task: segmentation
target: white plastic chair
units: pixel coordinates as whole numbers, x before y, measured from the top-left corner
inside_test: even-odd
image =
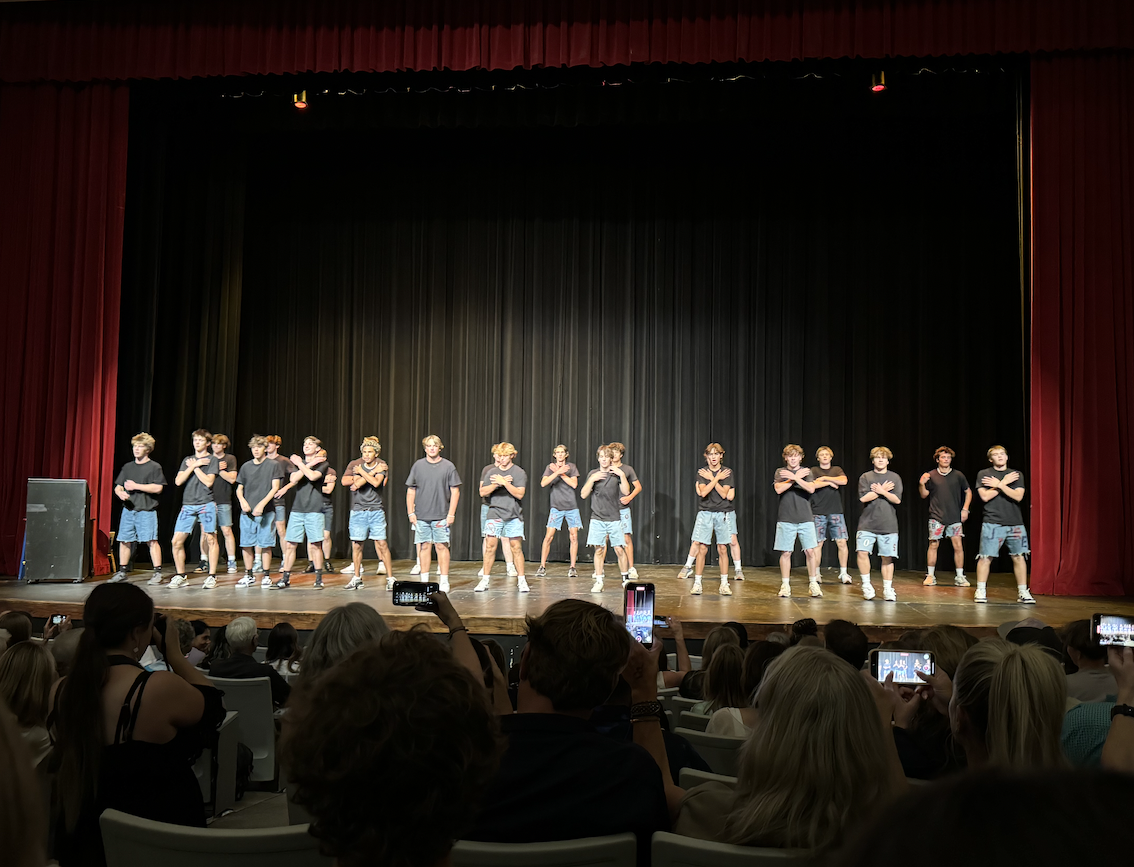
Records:
[[[678,714],[684,711],[689,711],[701,701],[698,699],[687,698],[675,696],[668,699],[668,707]]]
[[[157,822],[109,809],[100,816],[100,823],[108,867],[141,867],[146,864],[164,867],[199,867],[203,864],[213,867],[333,867],[334,860],[320,855],[317,840],[309,834],[307,825],[257,829],[217,829],[188,827]]]
[[[704,732],[712,716],[695,713],[685,710],[681,710],[679,717],[679,726]]]
[[[251,781],[273,781],[276,777],[276,756],[275,745],[276,737],[270,681],[267,677],[242,679],[220,678],[209,676],[209,680],[224,693],[224,705],[226,710],[237,711],[239,716],[236,722],[237,740],[247,746],[253,753],[253,767]]]
[[[737,772],[738,751],[741,745],[745,743],[746,738],[729,737],[709,734],[691,729],[679,727],[675,733],[686,738],[709,765],[714,773],[730,776],[736,776]]]
[[[679,786],[684,789],[688,789],[706,782],[718,782],[735,787],[737,781],[736,777],[707,772],[692,768],[685,767],[680,769],[679,780]]]
[[[677,671],[677,653],[667,653],[667,657],[668,667],[670,671]],[[702,657],[690,655],[691,670],[699,670],[701,667]]]
[[[813,861],[805,852],[775,848],[739,846],[696,839],[665,832],[657,832],[652,836],[651,851],[652,867],[790,867],[803,867]]]
[[[452,867],[636,867],[636,836],[630,832],[623,834],[574,840],[519,844],[460,841],[452,848]]]
[[[224,719],[218,727],[216,776],[213,775],[213,754],[210,748],[205,749],[194,765],[194,772],[198,780],[205,803],[212,806],[211,814],[215,816],[234,808],[236,800],[235,793],[236,761],[238,731],[235,721],[239,714],[235,711],[228,711]]]

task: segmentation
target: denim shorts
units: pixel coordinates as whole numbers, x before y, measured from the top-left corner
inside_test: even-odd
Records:
[[[322,543],[325,524],[323,512],[297,512],[293,511],[288,520],[286,531],[285,540],[290,543],[301,543],[305,541],[318,544]]]
[[[710,544],[715,532],[717,544],[729,544],[731,537],[726,515],[735,513],[725,513],[701,510],[697,514],[691,540],[701,544]]]
[[[324,525],[325,531],[329,531],[333,527],[334,509],[334,504],[324,503],[321,510],[324,517]]]
[[[944,537],[948,538],[957,537],[964,537],[963,524],[958,522],[946,525],[930,517],[928,524],[928,537],[929,541],[938,541]]]
[[[451,530],[445,519],[430,522],[418,520],[415,526],[415,544],[425,543],[446,544],[450,543]]]
[[[840,514],[814,516],[814,520],[818,542],[823,543],[829,538],[836,541],[849,539],[844,515]]]
[[[380,508],[372,510],[351,510],[349,518],[348,530],[349,538],[354,542],[362,542],[368,538],[377,541],[384,541],[387,537],[386,518],[384,510]]]
[[[286,523],[287,519],[287,512],[286,505],[282,499],[274,502],[274,520],[279,523]]]
[[[878,555],[884,557],[897,558],[898,533],[878,534],[868,531],[857,531],[856,536],[856,550],[868,553],[873,553],[876,542]]]
[[[1012,556],[1027,555],[1031,553],[1026,528],[1022,525],[1011,526],[983,523],[981,529],[981,535],[978,559],[995,557],[999,554],[1001,546],[1006,542],[1008,554]]]
[[[242,548],[253,548],[272,549],[275,545],[276,540],[275,517],[273,511],[269,511],[260,516],[254,516],[250,513],[240,513],[240,542]]]
[[[735,511],[723,512],[725,526],[730,538],[737,535],[737,520]]]
[[[217,527],[233,527],[232,504],[217,504]]]
[[[516,538],[525,539],[523,518],[516,518],[505,521],[504,519],[493,518],[486,521],[486,536],[490,537],[505,538]]]
[[[603,521],[592,518],[590,522],[588,532],[587,545],[601,547],[606,545],[608,538],[611,545],[615,547],[624,547],[625,541],[621,521]]]
[[[217,518],[216,503],[210,502],[208,503],[182,506],[175,524],[174,532],[187,534],[191,533],[196,523],[200,522],[202,532],[211,534],[216,532]]]
[[[620,522],[622,533],[625,535],[633,535],[633,522],[630,507],[622,507],[620,510]]]
[[[486,527],[488,516],[489,507],[487,503],[481,503],[480,521],[481,533],[482,538],[486,536]]]
[[[774,546],[774,550],[781,552],[790,552],[794,550],[797,537],[803,550],[809,550],[818,546],[818,542],[814,520],[800,523],[777,522]]]
[[[565,519],[569,529],[576,529],[582,527],[581,517],[579,509],[563,510],[551,508],[546,527],[557,530],[561,529]]]
[[[121,543],[154,541],[158,539],[158,524],[156,511],[139,511],[124,509],[121,514],[119,529],[116,539]]]

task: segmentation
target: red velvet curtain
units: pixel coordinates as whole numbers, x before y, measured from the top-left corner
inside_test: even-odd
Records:
[[[126,85],[97,84],[86,86],[43,84],[31,86],[7,85],[0,88],[0,232],[0,297],[4,300],[6,323],[3,359],[0,471],[0,573],[14,574],[20,562],[27,477],[85,478],[91,487],[96,546],[96,570],[106,572],[117,374],[121,253],[125,193],[129,91]]]
[[[138,1],[5,4],[0,13],[0,81],[67,81],[333,71],[368,71],[613,65],[646,62],[690,63],[852,57],[925,56],[1134,47],[1134,5],[1127,0],[759,0],[409,0],[377,3],[372,0],[242,0],[199,0],[183,3]]]
[[[1033,279],[1031,376],[1032,400],[1032,507],[1033,583],[1038,592],[1079,595],[1134,595],[1134,344],[1134,55],[1126,54],[1049,56],[1032,60],[1032,257]]]

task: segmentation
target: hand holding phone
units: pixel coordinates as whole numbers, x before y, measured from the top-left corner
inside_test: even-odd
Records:
[[[1091,634],[1094,641],[1099,645],[1105,647],[1134,647],[1134,616],[1129,615],[1107,614],[1098,613],[1091,616]]]
[[[439,584],[435,582],[395,581],[392,596],[392,601],[395,606],[414,607],[424,611],[436,611],[436,605],[431,601],[430,596],[439,592]]]
[[[929,676],[936,673],[934,653],[928,651],[873,650],[870,655],[871,676],[879,682],[885,684],[888,677],[893,684],[914,688],[921,686],[923,682],[919,675]]]
[[[653,584],[645,583],[631,583],[626,586],[624,593],[624,620],[626,628],[637,642],[650,649],[653,645],[655,588]]]

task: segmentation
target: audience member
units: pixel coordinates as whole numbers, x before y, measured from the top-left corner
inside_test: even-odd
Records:
[[[692,712],[704,715],[710,715],[721,708],[742,707],[747,701],[742,692],[742,678],[744,655],[738,645],[726,645],[721,647],[713,654],[711,663],[705,677],[703,691],[704,699],[691,708]]]
[[[140,662],[147,671],[167,671],[171,669],[156,645],[151,645],[142,656]],[[178,637],[178,643],[183,655],[187,654],[192,648],[192,643],[195,635],[192,625],[186,620],[175,620],[174,624]]]
[[[204,810],[200,786],[190,764],[225,716],[221,694],[182,656],[173,619],[162,617],[163,633],[156,628],[152,601],[141,588],[128,582],[96,586],[84,603],[84,631],[69,675],[58,685],[49,725],[55,734],[61,818],[57,826],[55,854],[62,867],[105,864],[98,818],[107,807],[166,823],[204,826]],[[157,641],[170,665],[170,672],[145,672],[137,662],[151,641]]]
[[[360,647],[388,634],[390,629],[380,614],[372,607],[364,603],[353,602],[329,610],[313,632],[305,650],[301,676],[305,679],[315,678],[347,657]]]
[[[1108,652],[1108,661],[1117,683],[1117,702],[1112,712],[1112,721],[1109,734],[1102,752],[1101,764],[1106,768],[1134,775],[1134,647],[1109,647]]]
[[[665,778],[669,775],[655,702],[634,706],[632,714],[635,743],[621,742],[598,733],[589,721],[593,709],[607,701],[613,691],[633,649],[645,654],[610,611],[587,601],[569,599],[554,603],[538,617],[527,616],[527,643],[521,656],[518,713],[501,718],[501,727],[508,744],[499,769],[489,787],[467,839],[494,842],[529,842],[574,839],[632,831],[639,837],[639,863],[648,863],[651,833],[669,828]],[[656,696],[656,657],[649,671],[640,666],[628,677],[636,703],[642,688]]]
[[[1066,674],[1067,696],[1083,702],[1098,702],[1113,701],[1117,691],[1117,684],[1114,676],[1107,667],[1106,648],[1096,643],[1091,634],[1089,620],[1083,619],[1067,623],[1060,632],[1060,637],[1066,657],[1074,669],[1073,673]]]
[[[800,643],[804,638],[813,638],[818,639],[818,626],[815,620],[811,618],[803,618],[793,623],[789,629],[788,633],[790,646],[794,646]]]
[[[280,675],[289,676],[299,673],[302,650],[296,628],[290,622],[281,622],[274,625],[267,638],[266,662],[276,670]]]
[[[41,794],[41,784],[16,719],[0,700],[0,763],[4,776],[3,783],[0,787],[0,839],[5,867],[41,867],[48,863],[46,855],[47,825]]]
[[[494,639],[489,638],[481,640],[482,645],[487,649],[500,672],[507,672],[508,665],[504,651],[501,645]]]
[[[285,705],[291,690],[288,682],[270,664],[258,662],[253,656],[258,645],[258,629],[254,620],[250,617],[237,617],[228,624],[225,631],[231,654],[228,658],[214,661],[210,669],[210,675],[217,678],[244,679],[267,677],[270,683],[273,704],[279,707]]]
[[[0,629],[6,630],[9,636],[7,642],[1,650],[12,647],[16,644],[30,640],[32,631],[32,620],[27,614],[17,611],[7,611],[0,615]]]
[[[35,765],[39,764],[52,749],[46,726],[51,688],[56,679],[54,660],[44,646],[29,641],[16,644],[0,655],[0,698],[14,714]]]
[[[746,737],[756,723],[758,715],[753,704],[758,687],[769,664],[787,650],[787,645],[765,640],[750,644],[744,658],[742,673],[742,684],[741,695],[744,701],[736,707],[725,707],[718,710],[713,714],[706,728],[707,733],[733,737]]]
[[[212,665],[219,661],[225,660],[231,656],[231,650],[226,633],[226,626],[220,626],[208,642],[208,649],[203,659],[197,665],[201,668],[211,672]]]
[[[740,649],[745,652],[750,644],[746,628],[738,622],[734,621],[730,621],[723,624],[725,626],[733,630],[737,635]]]
[[[743,845],[806,849],[817,853],[839,845],[857,825],[890,808],[891,801],[905,786],[889,732],[890,713],[877,684],[822,648],[791,647],[770,665],[757,693],[758,721],[741,752],[737,786],[709,782],[691,789],[684,796],[674,827],[677,834]]]
[[[200,666],[210,650],[212,641],[211,631],[205,621],[197,619],[190,622],[194,632],[194,638],[191,651],[186,656],[187,660],[194,666]]]
[[[857,671],[862,669],[868,656],[869,642],[865,632],[856,624],[843,620],[832,620],[823,629],[825,647],[836,656],[845,661]]]
[[[679,688],[685,677],[692,669],[691,661],[684,635],[682,622],[678,616],[669,616],[665,618],[667,625],[664,629],[655,630],[655,635],[663,639],[668,631],[675,642],[676,655],[676,669],[670,670],[668,666],[668,655],[663,651],[659,656],[659,670],[657,678],[658,689]]]
[[[84,631],[81,627],[63,632],[49,644],[49,649],[55,661],[57,677],[61,678],[67,676]]]
[[[421,629],[384,634],[362,642],[357,652],[328,668],[320,679],[305,678],[291,706],[281,742],[281,753],[296,799],[313,817],[311,832],[341,867],[433,867],[446,862],[453,842],[464,833],[498,764],[502,746],[498,723],[481,686],[444,646]]]
[[[682,697],[700,700],[704,699],[704,680],[712,660],[713,655],[720,646],[731,645],[738,646],[739,642],[736,632],[726,626],[717,626],[708,633],[703,644],[701,658],[701,667],[696,671],[690,671],[684,674],[680,682],[680,693]]]
[[[971,633],[960,627],[948,624],[933,626],[919,632],[918,639],[918,646],[904,649],[917,650],[925,649],[932,651],[935,657],[935,666],[938,671],[944,671],[950,678],[954,677],[961,659],[970,647],[978,643],[978,639]]]

